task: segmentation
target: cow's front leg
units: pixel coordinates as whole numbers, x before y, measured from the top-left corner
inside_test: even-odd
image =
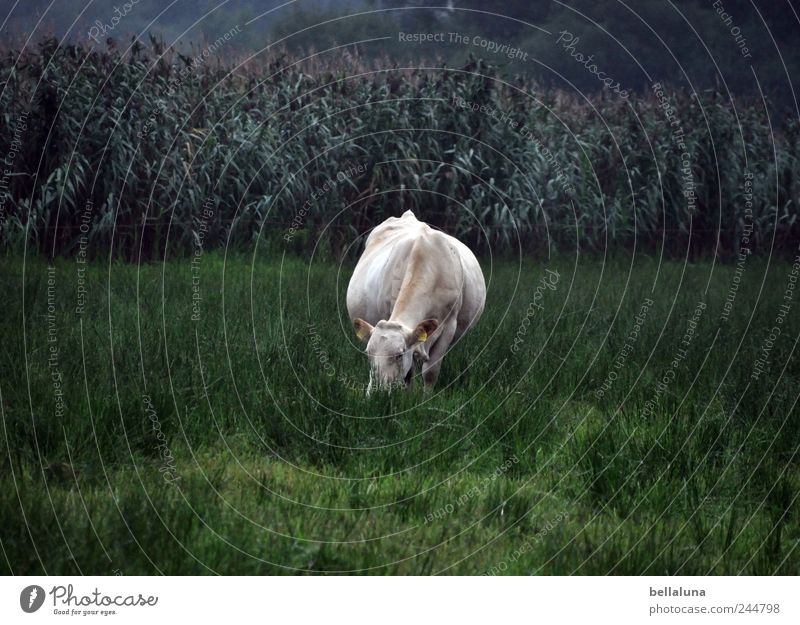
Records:
[[[454,337],[457,326],[457,321],[454,314],[445,325],[434,345],[429,350],[429,358],[422,364],[422,374],[425,390],[428,391],[432,390],[438,376],[444,356],[448,349]]]
[[[413,363],[411,367],[405,377],[404,381],[406,389],[410,389],[413,384],[414,373],[415,374],[416,363]]]

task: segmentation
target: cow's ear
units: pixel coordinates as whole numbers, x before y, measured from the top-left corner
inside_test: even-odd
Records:
[[[353,326],[357,336],[361,340],[367,342],[373,330],[373,326],[368,323],[362,319],[357,318],[353,320]]]
[[[416,342],[423,343],[428,340],[429,336],[438,328],[439,322],[435,319],[428,319],[419,323],[412,334],[412,342]]]

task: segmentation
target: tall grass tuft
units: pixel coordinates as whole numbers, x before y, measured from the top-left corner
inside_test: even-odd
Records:
[[[356,235],[388,216],[410,208],[481,250],[541,252],[549,248],[597,251],[610,246],[636,246],[680,257],[686,253],[733,258],[752,227],[748,247],[763,252],[798,241],[798,123],[769,119],[761,102],[732,101],[716,93],[690,94],[682,90],[665,90],[678,122],[671,126],[653,93],[625,101],[606,95],[585,97],[500,78],[497,69],[477,59],[460,68],[367,66],[350,55],[324,53],[305,61],[280,54],[243,63],[211,57],[199,64],[153,39],[147,47],[136,41],[128,52],[99,52],[49,39],[29,51],[9,51],[0,58],[0,153],[8,155],[15,137],[20,148],[6,177],[8,193],[0,217],[0,236],[6,245],[28,245],[47,255],[71,254],[82,248],[87,254],[146,259],[224,245],[248,248],[258,239],[297,252],[324,233],[325,248],[341,254]],[[683,130],[683,146],[674,137],[678,126]]]

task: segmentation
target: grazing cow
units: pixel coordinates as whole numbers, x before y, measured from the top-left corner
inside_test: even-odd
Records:
[[[422,361],[422,374],[426,390],[432,388],[438,375],[443,358],[449,347],[477,322],[484,308],[486,291],[482,270],[473,253],[460,241],[419,221],[411,211],[406,211],[400,218],[390,217],[372,231],[349,283],[346,300],[348,312],[358,337],[365,342],[371,368],[369,391],[375,386],[388,387],[403,383],[410,387],[414,373],[414,360]]]

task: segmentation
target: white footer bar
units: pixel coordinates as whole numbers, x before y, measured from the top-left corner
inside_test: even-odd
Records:
[[[0,622],[92,622],[95,618],[119,624],[184,622],[187,618],[228,620],[224,623],[257,620],[269,623],[345,623],[349,624],[468,623],[512,622],[517,623],[569,622],[622,624],[694,622],[699,623],[800,623],[800,584],[797,577],[437,577],[433,578],[332,577],[0,577]]]

